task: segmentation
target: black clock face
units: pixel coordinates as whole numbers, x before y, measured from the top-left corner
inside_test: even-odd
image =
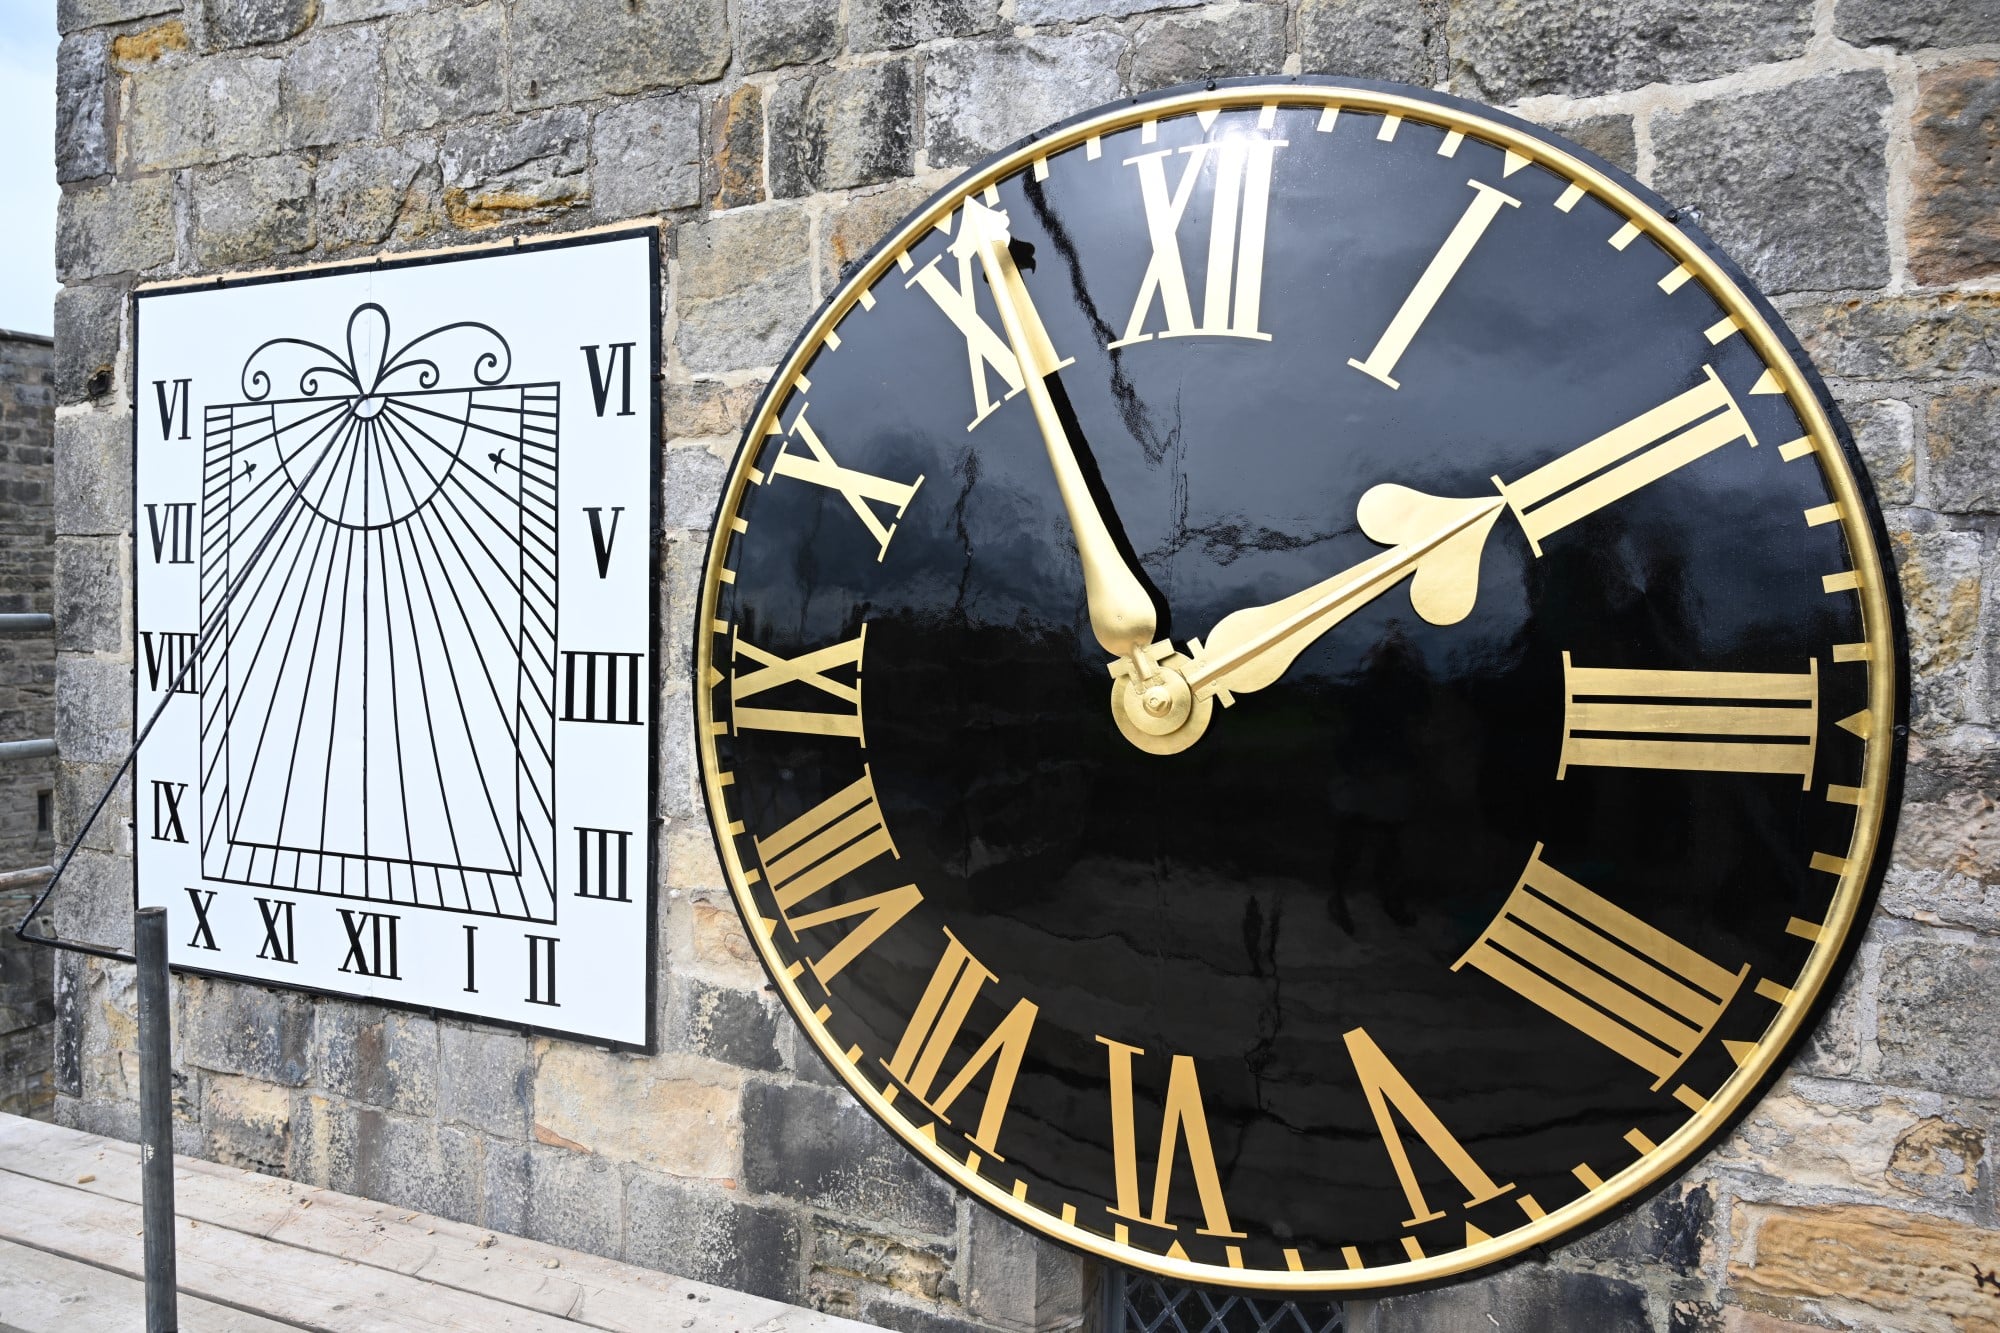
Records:
[[[724,863],[778,989],[843,1079],[913,1150],[988,1203],[1061,1240],[1122,1262],[1198,1281],[1350,1291],[1440,1279],[1563,1237],[1669,1177],[1781,1066],[1858,932],[1897,766],[1898,636],[1867,490],[1801,363],[1766,309],[1634,184],[1513,122],[1415,91],[1294,83],[1169,96],[1087,117],[985,167],[922,211],[829,302],[769,391],[736,464],[711,551],[697,651],[701,760]]]

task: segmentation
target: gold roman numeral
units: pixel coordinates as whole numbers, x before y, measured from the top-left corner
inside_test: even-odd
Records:
[[[1095,1038],[1108,1050],[1117,1206],[1110,1213],[1174,1230],[1167,1220],[1170,1186],[1175,1156],[1182,1144],[1194,1176],[1204,1221],[1197,1234],[1209,1236],[1239,1237],[1245,1234],[1231,1228],[1193,1059],[1185,1054],[1172,1056],[1158,1149],[1150,1210],[1142,1210],[1136,1142],[1132,1060],[1145,1051],[1099,1035]]]
[[[1362,1027],[1344,1033],[1345,1043],[1383,1141],[1412,1212],[1403,1225],[1408,1228],[1443,1219],[1445,1212],[1431,1208],[1418,1182],[1391,1108],[1410,1126],[1434,1156],[1450,1171],[1468,1195],[1462,1206],[1470,1208],[1503,1196],[1515,1188],[1512,1183],[1498,1184],[1483,1170]]]
[[[1710,366],[1703,366],[1703,382],[1510,483],[1493,478],[1526,533],[1538,557],[1542,539],[1735,440],[1746,439],[1754,448],[1757,439],[1733,396]]]
[[[1137,167],[1152,254],[1123,335],[1107,345],[1116,348],[1160,337],[1176,337],[1200,334],[1269,340],[1270,335],[1258,329],[1273,156],[1287,141],[1265,138],[1230,137],[1219,143],[1202,143],[1126,158],[1124,165]],[[1214,161],[1213,196],[1201,320],[1196,324],[1178,238],[1179,226],[1212,153]],[[1169,191],[1165,161],[1177,151],[1187,156],[1176,185]],[[1166,323],[1157,334],[1145,331],[1156,300]]]
[[[921,288],[956,327],[965,341],[975,410],[966,430],[974,429],[1004,402],[1026,386],[1019,362],[1002,333],[986,322],[977,309],[975,275],[979,269],[979,239],[960,212],[958,234],[947,253],[956,261],[956,283],[946,278],[941,267],[945,253],[936,256],[904,284]],[[1003,246],[998,251],[1004,276],[1016,299],[1016,307],[1023,311],[1026,331],[1036,364],[1035,372],[1045,376],[1073,363],[1073,358],[1059,360],[1025,289],[1010,252]],[[992,397],[992,377],[997,375],[1005,390],[999,400]]]
[[[791,477],[839,492],[878,543],[878,563],[885,555],[897,523],[884,523],[872,506],[878,504],[890,507],[895,519],[900,519],[924,477],[920,474],[912,483],[904,484],[839,465],[807,421],[803,404],[780,448],[771,470],[775,475]],[[804,454],[791,452],[794,441],[803,447]]]
[[[750,644],[738,630],[732,630],[732,655],[737,669],[732,669],[731,716],[732,733],[748,729],[775,730],[854,739],[865,746],[861,712],[861,672],[867,625],[864,621],[858,634],[852,639],[787,659]],[[809,684],[847,706],[848,710],[816,711],[745,706],[743,699],[791,683]],[[828,677],[827,672],[852,666],[855,681],[850,685]],[[747,671],[739,670],[745,658],[756,665]]]
[[[1538,843],[1525,870],[1497,917],[1453,966],[1454,971],[1469,964],[1656,1077],[1652,1088],[1662,1088],[1711,1031],[1750,970],[1747,964],[1733,974],[1544,863]]]
[[[1393,376],[1394,367],[1482,235],[1503,207],[1519,207],[1519,201],[1478,180],[1467,180],[1475,196],[1428,265],[1365,361],[1350,359],[1347,364],[1395,390],[1401,386]]]
[[[1562,779],[1570,765],[1783,774],[1800,776],[1802,788],[1811,788],[1818,725],[1817,662],[1801,673],[1771,673],[1591,668],[1576,668],[1565,651],[1565,724],[1558,778]]]
[[[982,987],[997,979],[946,929],[946,948],[892,1057],[883,1062],[890,1073],[935,1115],[949,1123],[948,1110],[973,1081],[990,1066],[992,1070],[977,1129],[967,1137],[993,1156],[1001,1156],[995,1146],[1039,1007],[1023,998],[935,1097],[931,1091]]]
[[[869,770],[864,766],[863,777],[815,806],[767,837],[753,840],[783,921],[792,934],[838,921],[854,919],[855,923],[832,948],[808,964],[823,986],[923,900],[916,885],[907,885],[795,915],[792,910],[881,855],[900,856],[885,826]]]

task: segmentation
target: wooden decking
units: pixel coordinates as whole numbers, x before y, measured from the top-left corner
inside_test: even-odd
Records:
[[[468,1330],[715,1330],[733,1333],[860,1333],[864,1325],[612,1261],[184,1156],[176,1159],[178,1277],[182,1330],[355,1330]],[[0,1114],[0,1333],[127,1333],[144,1327],[138,1146]]]

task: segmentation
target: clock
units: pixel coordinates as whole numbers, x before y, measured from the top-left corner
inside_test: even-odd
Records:
[[[1905,709],[1905,660],[1881,521],[1844,426],[1780,318],[1684,214],[1579,148],[1500,112],[1396,84],[1306,80],[1217,82],[1091,111],[996,156],[932,198],[850,273],[801,334],[758,405],[725,487],[708,554],[694,654],[700,771],[726,877],[777,993],[852,1094],[922,1160],[1007,1217],[1091,1254],[1181,1280],[1275,1290],[1382,1291],[1469,1273],[1577,1235],[1670,1182],[1750,1106],[1812,1028],[1862,930],[1894,816]]]

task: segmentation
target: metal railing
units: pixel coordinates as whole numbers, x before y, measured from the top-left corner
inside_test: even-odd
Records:
[[[1274,1295],[1255,1295],[1174,1282],[1118,1268],[1106,1268],[1102,1280],[1104,1333],[1345,1333],[1345,1304],[1337,1301],[1296,1300]]]

